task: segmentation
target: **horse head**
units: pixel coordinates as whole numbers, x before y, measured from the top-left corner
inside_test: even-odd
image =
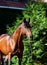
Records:
[[[26,35],[30,40],[32,37],[31,29],[30,22],[30,18],[28,19],[24,19],[24,20],[21,26],[21,31],[22,35]]]

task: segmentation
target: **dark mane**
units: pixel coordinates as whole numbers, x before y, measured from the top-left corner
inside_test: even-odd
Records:
[[[20,24],[18,26],[22,24],[22,22],[20,22]]]

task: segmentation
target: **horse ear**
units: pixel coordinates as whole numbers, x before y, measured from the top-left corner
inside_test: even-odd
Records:
[[[24,24],[26,22],[26,18],[24,18]]]

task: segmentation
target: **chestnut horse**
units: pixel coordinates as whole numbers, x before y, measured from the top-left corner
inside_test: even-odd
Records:
[[[22,40],[24,35],[25,35],[30,39],[32,36],[31,29],[30,31],[30,26],[29,21],[30,23],[30,17],[27,21],[27,19],[24,19],[23,23],[21,23],[14,33],[11,35],[6,34],[2,34],[0,37],[0,55],[2,52],[5,56],[5,61],[9,60],[8,61],[8,65],[10,65],[10,60],[12,55],[17,55],[17,56],[19,60],[19,65],[21,65],[22,58],[24,47]],[[0,58],[1,58],[1,57],[0,56]]]

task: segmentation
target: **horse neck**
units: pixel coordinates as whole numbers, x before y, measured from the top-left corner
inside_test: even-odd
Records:
[[[21,40],[22,40],[21,28],[20,26],[13,34],[12,37],[14,40],[14,41],[19,43],[20,41]]]

